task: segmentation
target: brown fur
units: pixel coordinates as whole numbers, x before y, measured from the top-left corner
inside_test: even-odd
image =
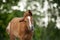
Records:
[[[15,40],[15,37],[17,37],[21,40],[31,40],[33,35],[33,32],[29,30],[26,22],[26,18],[27,16],[31,16],[32,18],[32,14],[30,10],[24,13],[24,17],[22,18],[17,18],[17,17],[12,19],[10,23],[9,21],[10,27],[10,29],[6,29],[9,31],[6,32],[9,32],[10,36],[10,40]]]

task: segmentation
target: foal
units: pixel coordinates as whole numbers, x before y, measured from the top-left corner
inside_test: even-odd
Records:
[[[32,40],[33,33],[33,29],[34,25],[33,27],[33,21],[32,12],[29,10],[24,13],[24,17],[22,18],[13,18],[11,21],[11,23],[10,21],[7,27],[7,29],[6,29],[10,36],[10,40],[15,40],[15,37],[19,38],[19,40]]]

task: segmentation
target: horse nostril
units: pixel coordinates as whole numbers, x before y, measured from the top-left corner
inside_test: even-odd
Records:
[[[34,28],[34,26],[32,26],[32,31]]]
[[[31,26],[30,30],[33,31],[34,30],[34,26]]]

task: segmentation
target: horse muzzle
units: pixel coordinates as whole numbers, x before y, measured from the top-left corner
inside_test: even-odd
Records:
[[[30,26],[29,30],[30,28],[30,31],[32,31],[34,30],[34,26],[32,26],[34,25]]]

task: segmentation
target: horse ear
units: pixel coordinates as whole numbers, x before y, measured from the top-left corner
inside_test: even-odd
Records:
[[[32,14],[31,10],[27,10],[24,14],[24,17],[28,16],[32,16]]]
[[[29,15],[32,16],[32,14],[31,10],[29,10],[27,11],[31,14]]]

